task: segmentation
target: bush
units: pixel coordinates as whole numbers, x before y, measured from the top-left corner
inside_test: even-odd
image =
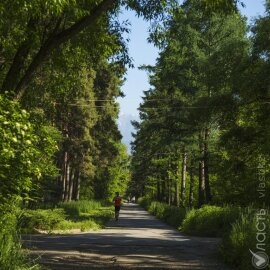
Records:
[[[112,217],[114,213],[111,206],[109,207],[102,207],[101,202],[91,201],[80,201],[76,202],[70,202],[60,203],[58,206],[62,208],[49,209],[25,210],[21,218],[21,226],[24,233],[31,233],[35,231],[35,229],[46,230],[50,232],[53,230],[64,230],[79,229],[82,231],[89,229],[95,229],[93,230],[101,229]]]
[[[144,208],[147,210],[148,210],[151,204],[152,200],[150,198],[146,197],[142,197],[138,199],[138,203]]]
[[[241,215],[239,219],[233,224],[231,229],[223,238],[221,248],[221,252],[226,262],[232,265],[237,267],[242,270],[249,270],[253,269],[251,261],[252,256],[249,250],[251,250],[254,252],[258,251],[256,248],[257,241],[256,238],[257,229],[256,228],[256,213],[247,208]],[[269,231],[270,227],[270,216],[268,215],[265,221],[266,227],[266,235]],[[270,238],[266,236],[265,248],[267,253],[270,249]]]
[[[74,218],[78,217],[83,213],[89,213],[94,210],[96,210],[102,207],[102,206],[101,202],[97,201],[91,201],[84,200],[80,201],[76,201],[66,202],[61,203],[58,205],[59,207],[64,209],[66,213],[70,218]]]
[[[57,144],[51,133],[45,130],[45,126],[31,122],[29,113],[22,109],[18,102],[11,101],[0,95],[0,184],[0,203],[6,203],[20,197],[27,197],[31,195],[30,193],[35,189],[35,196],[37,196],[36,191],[40,186],[41,182],[37,180],[46,175],[50,175],[56,172],[56,168],[53,164],[55,151],[57,150]]]
[[[39,269],[38,265],[32,266],[27,262],[27,258],[25,254],[22,249],[20,238],[18,233],[17,218],[20,214],[20,210],[16,206],[10,205],[2,205],[0,208],[1,215],[0,216],[0,270],[16,270]]]
[[[52,230],[56,227],[56,225],[65,220],[65,214],[64,209],[47,209],[49,210],[42,209],[38,209],[36,210],[25,210],[22,215],[21,220],[21,226],[23,230],[24,228],[24,232],[33,232],[35,228],[36,229],[47,230],[51,231]]]
[[[182,231],[189,234],[205,236],[222,236],[231,229],[231,225],[239,218],[241,212],[240,208],[227,206],[226,207],[210,206],[205,206],[199,209],[193,209],[188,212],[183,222],[182,227]]]
[[[170,206],[167,204],[154,201],[154,202],[151,203],[149,207],[149,212],[161,219],[170,225],[174,226],[175,227],[179,227],[185,217],[186,213],[186,210],[187,209],[174,206]]]
[[[151,199],[149,198],[143,197],[138,200],[141,205],[152,214],[156,216],[166,222],[166,223],[175,227],[179,227],[181,224],[186,215],[187,210],[184,208],[182,208],[174,206],[169,206],[168,204],[155,201],[151,201]]]
[[[184,220],[187,213],[187,209],[182,207],[170,206],[172,207],[168,207],[165,211],[165,222],[166,222],[171,225],[177,228],[179,228]]]
[[[114,213],[110,206],[110,208],[108,208],[103,207],[98,210],[94,210],[89,213],[84,213],[82,214],[78,217],[76,217],[76,221],[68,220],[63,221],[57,224],[54,229],[61,230],[79,229],[82,231],[84,231],[88,229],[97,230],[103,228],[106,223],[111,219]]]

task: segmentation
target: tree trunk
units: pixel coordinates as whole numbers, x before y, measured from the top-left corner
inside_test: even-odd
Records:
[[[168,204],[171,205],[172,197],[171,182],[171,178],[169,172],[168,175]]]
[[[187,161],[187,155],[185,146],[183,147],[182,160],[182,167],[181,184],[181,203],[183,207],[185,204],[185,198],[186,182],[186,171],[187,163],[186,165]]]
[[[6,91],[14,91],[19,80],[20,74],[24,67],[26,60],[29,55],[31,47],[33,43],[34,30],[36,27],[37,23],[35,19],[31,18],[30,19],[27,25],[27,29],[26,31],[27,35],[24,40],[18,48],[16,52],[11,65],[8,71],[2,84],[1,91],[2,94]]]
[[[199,165],[199,188],[198,195],[199,193],[198,203],[198,207],[201,207],[205,202],[205,184],[204,167],[204,160],[203,156],[204,152],[203,145],[203,130],[201,130],[199,134],[199,148],[200,152]]]
[[[65,150],[63,158],[62,171],[62,201],[66,200],[65,199],[66,189],[67,173],[66,175],[67,169],[67,162],[68,158],[68,154]]]
[[[191,209],[193,205],[194,195],[193,190],[194,192],[194,157],[195,156],[191,155],[190,164],[190,182],[189,199],[189,206]]]
[[[70,27],[64,30],[59,33],[51,35],[40,48],[27,69],[25,70],[24,74],[19,82],[16,86],[16,99],[19,100],[24,94],[27,87],[32,80],[34,75],[39,69],[40,67],[51,53],[51,52],[70,39],[85,29],[90,26],[94,26],[97,21],[101,16],[115,5],[119,0],[103,0],[94,8],[90,14],[84,17]],[[15,90],[13,89],[6,89],[6,91]]]
[[[81,183],[80,172],[78,169],[77,174],[76,185],[75,200],[78,201],[80,197],[80,187]]]
[[[166,202],[166,184],[164,179],[161,179],[162,183],[161,188],[162,186],[162,192],[161,193],[162,197],[162,201],[165,202]]]
[[[180,173],[179,172],[179,166],[177,165],[176,169],[176,173],[175,188],[175,205],[178,206],[179,206],[179,177]]]
[[[212,200],[211,190],[209,176],[209,156],[208,145],[209,133],[209,129],[207,128],[205,129],[204,144],[204,168],[205,184],[206,202],[206,203],[210,203]]]
[[[69,184],[68,197],[68,201],[71,201],[73,198],[73,193],[74,183],[75,173],[75,169],[71,167],[70,179]]]
[[[161,194],[160,183],[160,179],[158,176],[157,181],[157,200],[160,201],[161,199]]]
[[[66,179],[65,183],[66,181],[65,190],[64,201],[66,202],[68,201],[68,197],[70,184],[70,165],[69,158],[67,159],[66,172]]]

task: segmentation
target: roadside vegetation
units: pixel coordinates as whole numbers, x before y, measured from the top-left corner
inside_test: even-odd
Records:
[[[2,205],[0,208],[1,213],[0,218],[0,270],[28,270],[32,269],[34,270],[38,270],[41,268],[29,259],[25,251],[23,250],[20,237],[20,228],[18,222],[20,217],[21,211],[16,205]]]
[[[175,9],[170,10],[170,16],[166,22],[161,22],[151,37],[151,41],[161,50],[154,66],[141,67],[149,72],[150,89],[144,92],[143,101],[139,106],[140,120],[133,123],[135,130],[131,166],[132,174],[130,187],[137,197],[146,197],[149,201],[147,209],[158,217],[188,234],[202,236],[219,237],[223,238],[220,252],[228,263],[243,270],[252,269],[252,259],[258,260],[250,251],[269,253],[269,234],[270,183],[269,178],[270,174],[269,113],[269,102],[270,42],[269,38],[270,12],[270,0],[265,1],[265,13],[248,24],[247,19],[238,12],[225,14],[213,13],[205,13],[202,8],[202,1],[188,0]]]
[[[258,221],[257,216],[259,210],[257,210],[252,207],[245,207],[225,206],[223,207],[206,205],[198,209],[193,209],[170,206],[168,204],[154,201],[151,199],[143,197],[139,199],[139,203],[148,211],[166,223],[189,235],[205,237],[220,237],[222,240],[219,251],[225,262],[242,270],[250,270],[254,269],[251,264],[250,251],[248,250],[255,250],[258,242],[257,237],[257,231],[256,226]],[[265,217],[264,223],[268,229],[270,225],[270,217],[269,212]],[[266,237],[265,245],[264,247],[266,251],[270,251],[270,239]]]
[[[113,217],[113,210],[112,206],[106,205],[96,201],[79,201],[77,202],[67,202],[59,203],[56,208],[52,209],[43,209],[29,210],[31,209],[22,210],[21,218],[20,219],[22,231],[24,233],[40,233],[44,232],[49,233],[72,233],[72,230],[78,230],[82,232],[89,230],[96,230],[104,228],[105,224]]]

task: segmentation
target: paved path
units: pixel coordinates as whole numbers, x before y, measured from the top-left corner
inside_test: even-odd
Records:
[[[134,204],[129,204],[122,208],[119,221],[110,221],[106,229],[96,232],[91,232],[72,235],[36,235],[28,236],[24,240],[25,246],[31,249],[31,253],[35,256],[39,256],[40,263],[47,266],[51,269],[83,270],[90,269],[150,269],[154,270],[163,269],[171,269],[210,270],[214,269],[223,270],[230,270],[222,264],[217,254],[218,240],[213,238],[209,238],[189,237],[182,234],[150,215],[140,207]]]

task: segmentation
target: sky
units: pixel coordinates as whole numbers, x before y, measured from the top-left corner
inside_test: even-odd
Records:
[[[138,70],[138,67],[142,65],[154,65],[157,57],[158,57],[158,49],[153,46],[154,45],[147,42],[149,23],[145,21],[141,18],[137,18],[134,12],[130,11],[123,11],[122,15],[120,16],[121,20],[129,20],[131,24],[130,28],[131,32],[129,35],[130,40],[129,45],[129,51],[130,55],[133,59],[134,68],[128,70],[126,76],[126,83],[122,86],[122,90],[125,95],[125,97],[118,100],[120,104],[120,116],[131,115],[136,119],[138,115],[137,107],[138,108],[141,101],[141,97],[143,96],[143,91],[147,90],[151,87],[149,86],[147,73],[144,71]],[[264,14],[264,0],[242,0],[246,6],[245,8],[240,8],[243,15],[247,16],[250,22],[256,16]]]

